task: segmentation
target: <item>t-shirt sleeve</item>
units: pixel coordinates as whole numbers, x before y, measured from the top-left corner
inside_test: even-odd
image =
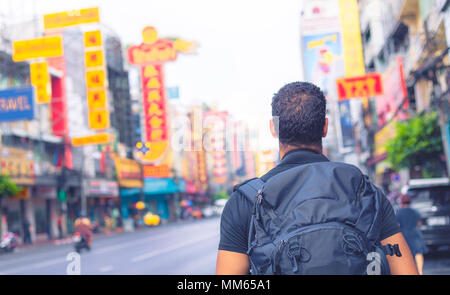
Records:
[[[251,215],[251,204],[238,192],[234,192],[226,204],[222,213],[220,227],[220,235],[219,250],[222,250],[246,254],[248,246],[248,233]]]
[[[380,237],[380,241],[381,241],[391,236],[400,232],[401,232],[395,212],[392,205],[383,193],[382,200],[382,207],[381,205],[382,211],[382,221]]]

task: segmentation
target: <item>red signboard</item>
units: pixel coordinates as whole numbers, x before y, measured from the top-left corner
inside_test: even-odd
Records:
[[[360,77],[344,78],[336,80],[339,101],[348,100],[348,99],[378,96],[383,94],[383,90],[382,75],[378,73],[371,73]]]
[[[148,142],[156,142],[168,140],[168,130],[166,106],[166,99],[163,74],[163,69],[162,65],[149,65],[141,67],[142,90],[143,96],[144,115],[146,130],[146,137]]]
[[[408,114],[402,110],[408,110],[409,106],[408,101],[404,101],[407,96],[406,82],[404,77],[403,62],[403,58],[398,58],[397,60],[393,60],[389,67],[383,75],[384,94],[376,99],[376,109],[378,120],[378,125],[382,126],[390,120],[393,119],[400,120],[404,120],[408,118]]]

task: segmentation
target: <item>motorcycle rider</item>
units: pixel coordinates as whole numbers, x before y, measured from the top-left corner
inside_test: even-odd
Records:
[[[80,235],[84,238],[86,242],[89,247],[90,248],[92,244],[92,237],[93,235],[92,230],[92,226],[90,221],[86,216],[85,212],[80,213],[80,217],[76,219],[74,223],[75,231],[80,233]]]

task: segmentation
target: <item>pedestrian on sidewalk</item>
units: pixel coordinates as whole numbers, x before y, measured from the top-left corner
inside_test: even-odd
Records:
[[[328,133],[328,119],[326,115],[326,99],[324,93],[312,83],[296,82],[284,86],[272,99],[272,118],[270,125],[272,135],[278,139],[281,162],[265,175],[236,186],[222,213],[220,231],[220,239],[216,270],[217,274],[325,274],[417,274],[414,260],[398,225],[393,208],[380,189],[373,185],[368,178],[357,167],[342,163],[332,162],[323,154],[322,139]]]
[[[397,219],[401,229],[403,235],[410,249],[412,254],[415,259],[419,274],[422,275],[423,273],[424,259],[423,255],[427,253],[428,249],[423,238],[420,228],[422,224],[421,217],[419,213],[414,209],[410,207],[411,202],[411,198],[408,194],[403,194],[399,196],[400,202],[400,207],[397,212]]]
[[[63,217],[62,213],[59,213],[57,218],[57,222],[58,234],[59,239],[63,239]]]
[[[23,225],[24,235],[23,240],[24,244],[28,244],[30,245],[32,244],[31,233],[31,223],[27,220],[29,219],[25,219]]]

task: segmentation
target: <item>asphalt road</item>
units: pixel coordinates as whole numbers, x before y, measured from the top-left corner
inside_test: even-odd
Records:
[[[214,218],[181,223],[177,223],[139,231],[95,238],[91,252],[82,252],[80,256],[80,271],[82,275],[123,275],[138,274],[149,275],[153,274],[172,275],[191,275],[214,274],[219,236],[219,218]],[[66,259],[73,250],[72,244],[65,245],[47,245],[30,249],[19,249],[16,253],[0,255],[0,274],[63,275],[67,274],[67,268],[72,262]],[[426,256],[424,274],[450,274],[450,249],[444,249],[439,252]]]
[[[219,236],[219,218],[213,218],[163,226],[135,232],[99,237],[93,240],[91,252],[83,251],[80,256],[80,271],[82,275],[125,275],[144,274],[191,275],[214,274]],[[73,245],[67,245],[49,245],[25,251],[0,256],[0,274],[61,275],[67,274],[67,269],[73,260],[67,258],[73,250]]]

